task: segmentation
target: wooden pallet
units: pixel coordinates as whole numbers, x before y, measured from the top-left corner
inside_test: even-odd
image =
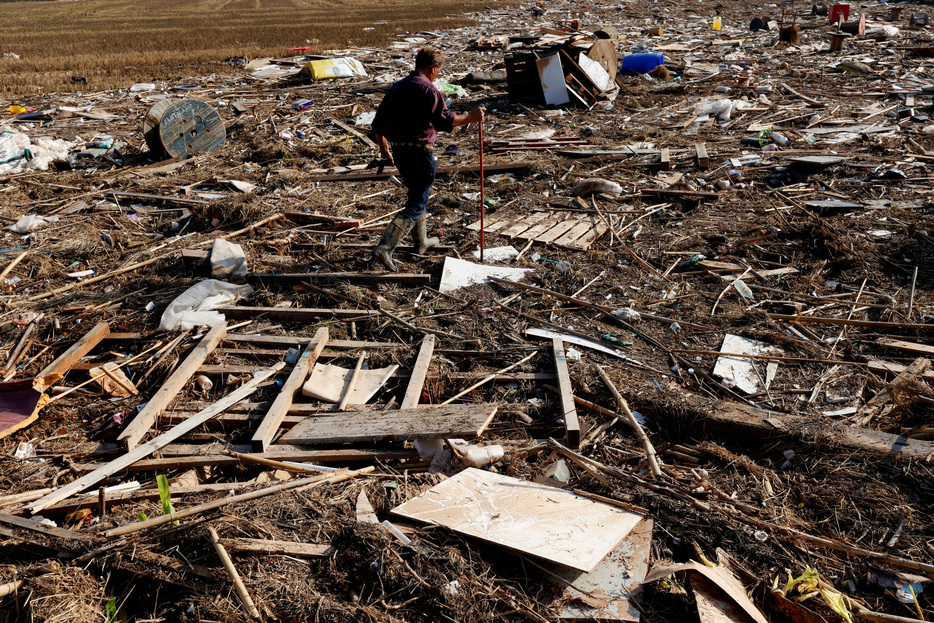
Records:
[[[485,234],[498,234],[507,238],[553,244],[562,247],[579,250],[586,250],[601,236],[606,232],[607,226],[597,215],[587,214],[573,214],[569,216],[567,212],[537,211],[529,215],[518,216],[514,214],[495,215],[485,223]],[[481,228],[478,220],[467,227],[475,232]]]

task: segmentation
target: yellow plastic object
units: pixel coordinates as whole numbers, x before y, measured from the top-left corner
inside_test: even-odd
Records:
[[[367,76],[364,66],[358,60],[348,57],[327,59],[309,61],[300,72],[300,76],[304,78],[309,78],[315,81],[345,77],[362,76]]]
[[[713,21],[712,30],[717,31],[721,29],[721,19],[718,15],[718,17],[715,17]]]
[[[16,105],[9,105],[9,109],[12,114],[22,114],[27,112],[27,108],[22,106]]]

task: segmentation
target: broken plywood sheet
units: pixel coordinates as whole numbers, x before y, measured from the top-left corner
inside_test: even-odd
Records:
[[[6,437],[16,431],[27,426],[37,419],[39,410],[48,402],[49,398],[34,387],[35,379],[28,379],[17,381],[0,383],[0,438]]]
[[[591,572],[642,520],[643,516],[562,490],[475,469],[469,468],[394,509],[393,514],[429,524],[445,526],[456,532],[585,572]]]
[[[748,394],[759,391],[763,377],[767,388],[777,369],[777,363],[767,370],[766,377],[761,376],[754,366],[754,359],[722,356],[717,358],[713,375],[733,382],[737,388]],[[757,356],[782,353],[782,351],[776,347],[757,341],[726,333],[720,351],[722,353],[739,354]]]
[[[472,438],[480,436],[488,426],[497,411],[497,406],[489,404],[435,406],[396,410],[340,412],[308,417],[297,424],[277,441],[282,444],[309,445],[333,443],[404,441],[420,439],[451,438]]]
[[[646,583],[660,580],[674,573],[685,572],[691,576],[692,585],[695,589],[699,588],[704,595],[697,600],[702,623],[731,623],[751,621],[755,623],[768,623],[767,619],[751,600],[744,586],[731,570],[725,555],[721,551],[720,558],[723,563],[712,568],[700,563],[689,563],[679,564],[667,562],[656,563],[645,579]],[[701,577],[700,581],[695,584],[695,577]]]
[[[337,403],[342,399],[355,374],[355,370],[329,364],[317,363],[308,381],[303,385],[302,392],[304,396],[326,402]],[[356,376],[347,404],[352,405],[366,404],[398,369],[398,364],[383,368],[357,371]]]
[[[614,620],[634,622],[640,621],[640,612],[629,602],[633,595],[637,595],[648,570],[653,523],[651,519],[642,520],[589,574],[555,564],[549,570],[562,580],[561,585],[565,587],[558,616],[561,620]],[[598,606],[592,606],[587,603],[604,602]]]
[[[490,276],[510,281],[519,281],[533,269],[526,269],[480,265],[470,262],[446,256],[443,268],[439,291],[445,293],[480,283],[485,283]]]

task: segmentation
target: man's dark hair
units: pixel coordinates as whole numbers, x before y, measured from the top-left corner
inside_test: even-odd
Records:
[[[443,65],[445,58],[443,53],[438,49],[432,46],[425,46],[419,50],[416,56],[415,64],[416,70],[425,70],[430,69],[434,64]]]

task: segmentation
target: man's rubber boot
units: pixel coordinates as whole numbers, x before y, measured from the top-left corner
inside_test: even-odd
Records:
[[[392,260],[392,254],[402,239],[413,227],[415,222],[399,213],[390,223],[384,232],[380,241],[373,251],[372,258],[373,263],[378,262],[392,272],[400,272]]]
[[[415,225],[413,236],[415,248],[415,253],[419,255],[423,254],[429,249],[439,245],[440,241],[438,237],[427,238],[427,224],[424,212]]]

